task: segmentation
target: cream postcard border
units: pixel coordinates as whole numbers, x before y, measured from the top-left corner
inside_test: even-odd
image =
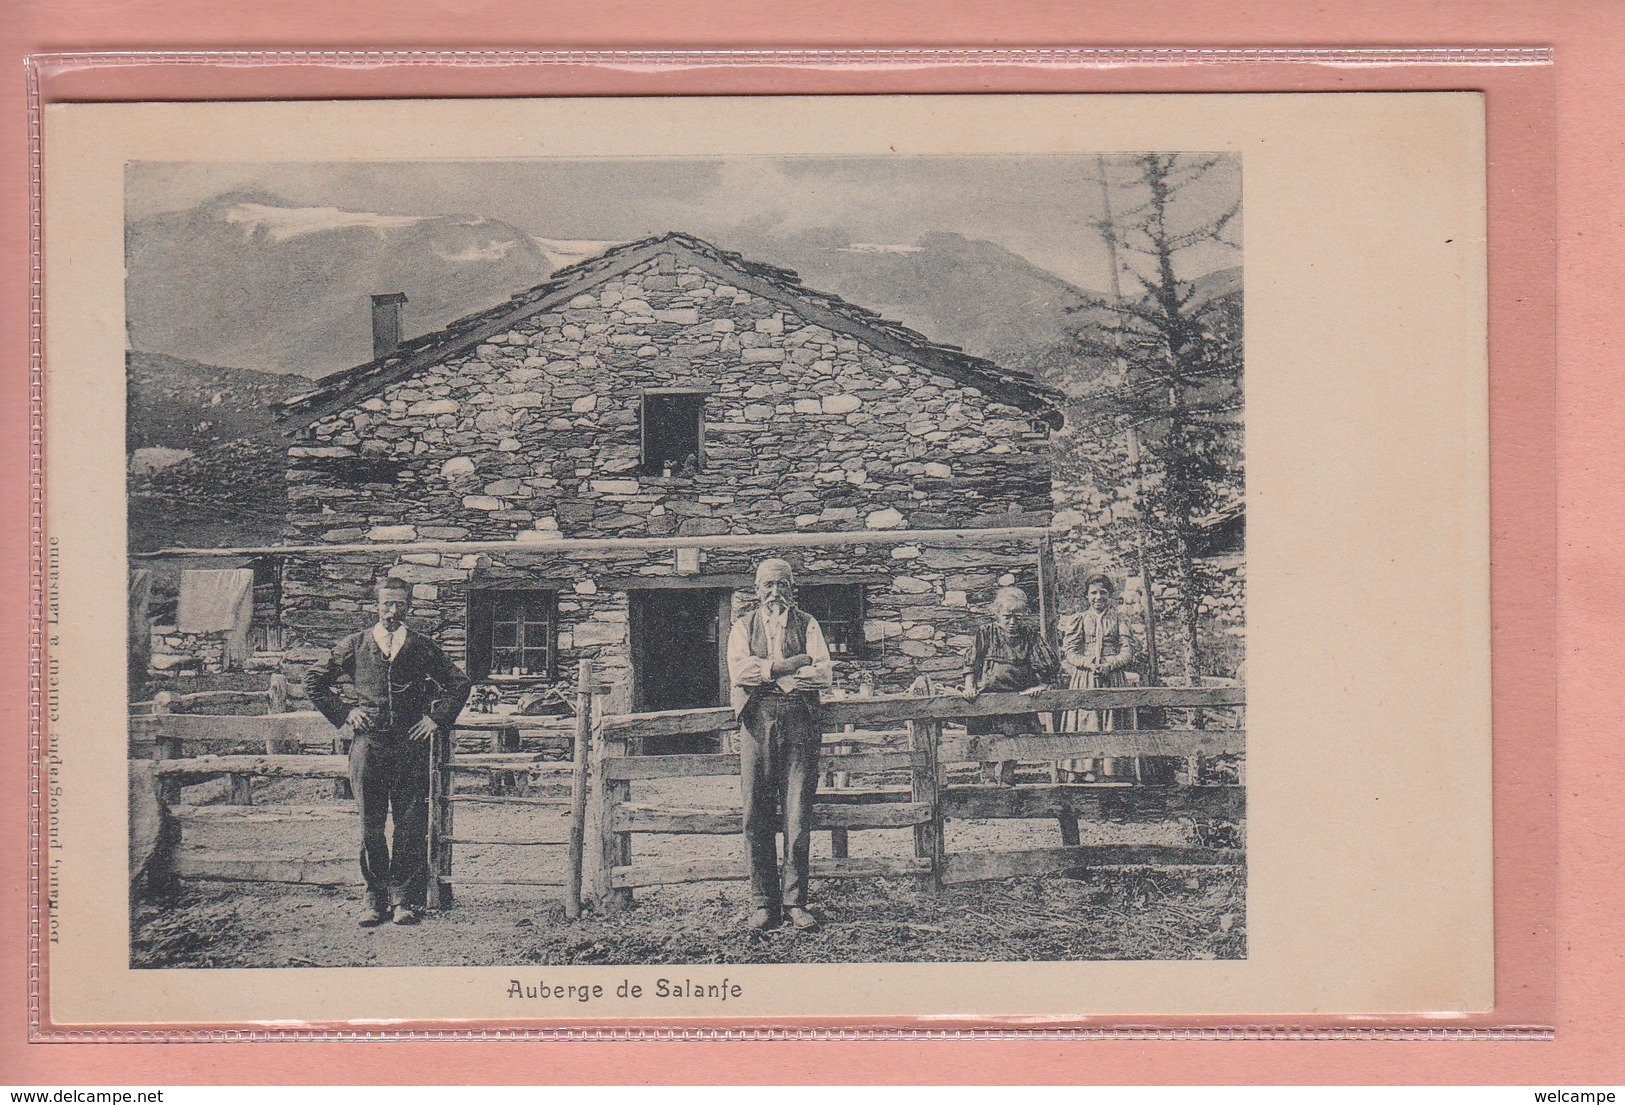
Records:
[[[45,861],[55,878],[48,955],[50,1020],[59,1025],[765,1017],[1289,1015],[1475,1012],[1493,1005],[1493,966],[1484,114],[1475,93],[841,97],[54,105],[44,119],[47,507],[52,691],[48,727],[61,813]],[[911,964],[189,970],[130,970],[125,860],[123,167],[126,161],[459,160],[588,157],[993,155],[1144,150],[1238,150],[1244,162],[1248,521],[1248,957],[1245,961]],[[614,983],[663,975],[743,983],[744,995],[724,1006],[615,999]],[[528,980],[606,983],[606,998],[588,1007],[507,999],[516,970]]]

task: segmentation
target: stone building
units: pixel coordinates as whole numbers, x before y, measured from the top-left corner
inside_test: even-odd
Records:
[[[413,584],[413,623],[438,638],[475,678],[510,692],[571,677],[584,657],[614,684],[611,709],[681,708],[726,702],[726,633],[761,556],[783,555],[797,565],[800,600],[828,630],[841,684],[903,689],[921,674],[956,680],[971,627],[1000,583],[1023,585],[1047,607],[1044,583],[1051,504],[1050,431],[1059,424],[1057,396],[1026,375],[962,353],[797,282],[794,273],[747,261],[687,235],[671,234],[615,248],[439,332],[400,342],[400,295],[374,299],[375,358],[287,401],[289,525],[282,550],[280,625],[288,667],[297,668],[367,621],[372,580],[387,574]]]

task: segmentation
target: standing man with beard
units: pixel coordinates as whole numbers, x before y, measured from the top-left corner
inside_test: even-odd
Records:
[[[303,683],[309,699],[333,725],[350,729],[349,777],[362,822],[361,869],[366,888],[366,904],[357,924],[370,928],[391,920],[398,925],[417,924],[425,904],[428,878],[427,835],[431,761],[434,739],[454,725],[470,692],[470,680],[443,653],[435,642],[405,625],[412,597],[407,583],[387,578],[376,585],[378,621],[374,626],[340,640],[325,663],[307,670]],[[353,680],[356,702],[353,707],[340,698],[334,687],[342,675]],[[393,842],[385,835],[386,815],[393,815]]]
[[[822,741],[819,690],[832,684],[832,662],[819,622],[793,604],[793,570],[783,559],[766,559],[757,567],[754,584],[760,605],[733,623],[728,648],[732,703],[740,719],[741,782],[744,812],[744,832],[750,865],[751,930],[764,930],[786,920],[802,931],[818,927],[818,920],[806,909],[812,815]],[[782,875],[774,839],[781,829],[784,837]]]

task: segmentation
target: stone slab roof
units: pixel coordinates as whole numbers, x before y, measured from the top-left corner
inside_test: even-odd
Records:
[[[313,389],[281,401],[273,408],[289,434],[297,433],[328,415],[351,406],[445,358],[506,331],[527,317],[567,305],[574,296],[634,269],[667,252],[743,290],[780,303],[818,325],[855,338],[876,349],[903,357],[1017,408],[1043,416],[1053,425],[1060,424],[1060,393],[1039,383],[1029,371],[1004,367],[953,346],[935,343],[913,330],[832,295],[804,287],[793,271],[747,260],[688,234],[673,232],[615,247],[600,255],[559,270],[546,281],[494,307],[461,318],[441,330],[405,341],[389,355],[322,378]]]

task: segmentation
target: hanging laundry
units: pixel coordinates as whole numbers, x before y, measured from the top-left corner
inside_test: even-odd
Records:
[[[205,634],[226,633],[226,655],[228,667],[240,664],[250,656],[250,627],[252,622],[254,573],[251,569],[229,569],[225,570],[184,570],[181,575],[177,614],[177,629],[183,633]]]

